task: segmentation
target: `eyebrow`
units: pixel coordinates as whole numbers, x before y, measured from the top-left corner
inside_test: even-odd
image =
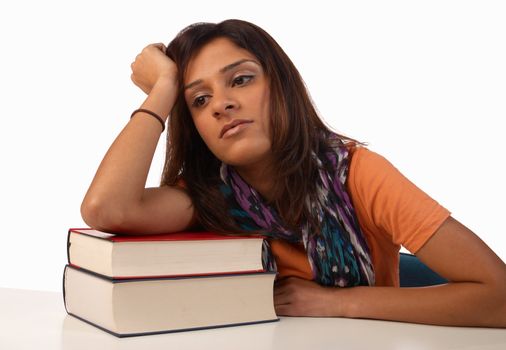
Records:
[[[241,59],[224,67],[219,70],[219,73],[223,74],[228,71],[241,64],[247,62],[252,62],[258,65],[260,64],[256,61],[251,59]],[[198,79],[191,83],[190,83],[184,87],[184,91],[202,83],[203,81],[202,79]]]

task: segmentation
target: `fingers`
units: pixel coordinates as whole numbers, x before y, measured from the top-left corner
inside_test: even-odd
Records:
[[[274,286],[277,287],[282,287],[295,283],[296,277],[281,277],[283,278],[279,278],[274,281]]]
[[[165,54],[166,46],[162,43],[153,43],[144,47],[140,53],[135,57],[134,61],[130,63],[131,73],[131,79],[133,83],[142,89],[144,93],[149,93],[157,81],[162,77],[169,77],[174,84],[174,89],[177,89],[177,68],[174,62]]]
[[[142,51],[141,53],[137,54],[134,60],[134,62],[132,62],[130,66],[133,67],[134,64],[142,54],[143,51],[144,51],[150,47],[160,49],[164,54],[166,50],[166,46],[162,43],[153,43],[148,45],[147,45]]]
[[[284,294],[282,290],[279,288],[275,288],[273,297],[274,303],[275,312],[277,315],[290,316],[292,315],[293,307],[293,306],[290,299],[288,295]]]
[[[275,305],[275,311],[276,315],[281,316],[296,316],[290,311],[294,310],[288,305]]]
[[[274,297],[279,297],[286,294],[289,291],[287,287],[287,283],[289,283],[286,278],[285,278],[275,281],[274,285],[273,292]]]
[[[162,43],[154,43],[147,46],[150,46],[155,47],[162,51],[163,52],[165,52],[166,48],[164,44]]]
[[[135,63],[138,59],[141,54],[139,54],[141,53],[137,54],[133,62],[132,62],[130,66],[133,71],[133,67]]]

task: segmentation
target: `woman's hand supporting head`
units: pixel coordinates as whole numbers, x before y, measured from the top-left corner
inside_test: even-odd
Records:
[[[136,57],[134,61],[131,65],[132,72],[131,79],[135,85],[139,87],[144,92],[149,95],[154,85],[161,79],[166,79],[172,83],[175,91],[177,87],[177,69],[176,64],[165,54],[166,46],[162,43],[148,44]]]

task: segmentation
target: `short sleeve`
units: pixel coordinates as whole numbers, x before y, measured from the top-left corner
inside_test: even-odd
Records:
[[[411,252],[416,253],[430,238],[451,214],[450,212],[409,180],[384,157],[364,147],[358,147],[354,151],[348,177],[349,185],[356,194],[356,200],[354,204],[357,210],[367,217],[371,230],[379,234],[386,235],[395,244],[403,246]]]

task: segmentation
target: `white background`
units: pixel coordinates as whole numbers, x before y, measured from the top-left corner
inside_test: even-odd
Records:
[[[143,47],[154,42],[168,43],[183,27],[196,21],[216,22],[230,18],[248,20],[262,27],[274,37],[298,67],[323,118],[338,131],[369,143],[369,148],[383,155],[412,181],[452,212],[454,216],[481,237],[502,259],[506,261],[505,214],[504,119],[506,115],[506,3],[502,1],[284,1],[191,1],[184,5],[169,1],[94,1],[78,2],[46,0],[2,2],[0,6],[0,80],[1,120],[0,128],[1,176],[0,214],[1,218],[0,287],[60,291],[63,268],[66,262],[66,239],[68,227],[84,227],[79,210],[82,199],[105,152],[146,96],[130,80],[130,64]],[[162,137],[149,176],[147,186],[157,186],[162,169],[164,142]]]

